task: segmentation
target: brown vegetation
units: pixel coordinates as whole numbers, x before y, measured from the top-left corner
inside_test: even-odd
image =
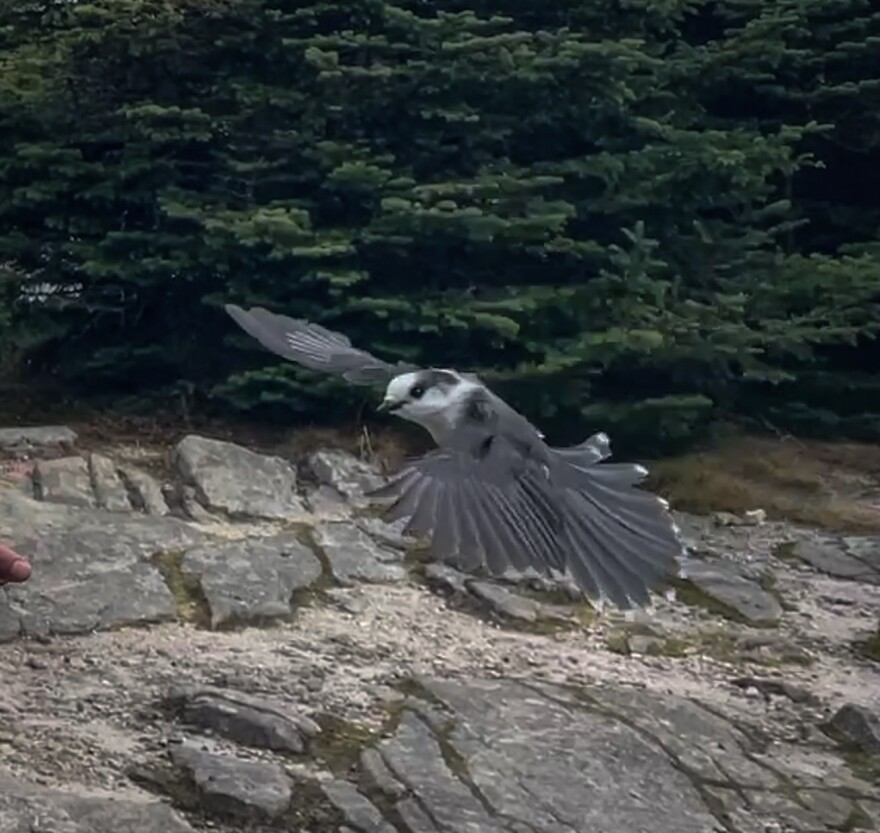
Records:
[[[704,449],[676,457],[646,462],[651,472],[647,486],[667,497],[674,508],[698,514],[726,511],[736,513],[762,508],[770,519],[787,520],[844,532],[880,532],[880,446],[860,443],[827,442],[737,435]],[[170,445],[192,432],[240,443],[257,450],[294,458],[320,447],[345,449],[390,471],[394,471],[407,456],[426,450],[431,441],[418,430],[396,423],[366,426],[352,423],[331,428],[308,425],[296,427],[270,426],[246,420],[186,419],[174,414],[136,417],[54,403],[7,397],[0,402],[0,425],[63,423],[72,425],[85,448],[132,447],[159,458]]]
[[[650,487],[665,495],[675,508],[700,514],[716,511],[742,512],[760,508],[772,519],[792,521],[835,530],[853,532],[880,532],[880,446],[854,443],[841,443],[748,437],[736,437],[709,449],[655,462],[651,466]]]

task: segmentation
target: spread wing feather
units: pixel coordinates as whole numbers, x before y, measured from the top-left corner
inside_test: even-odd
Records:
[[[432,555],[470,570],[482,568],[497,576],[512,567],[521,570],[530,567],[547,576],[553,571],[568,572],[591,599],[609,600],[622,609],[650,603],[649,591],[671,574],[682,548],[673,522],[661,499],[636,487],[647,473],[637,465],[603,462],[611,454],[607,437],[597,434],[569,450],[548,448],[526,420],[488,392],[478,392],[480,408],[467,408],[463,413],[479,414],[479,420],[461,418],[461,423],[439,449],[409,463],[393,480],[371,494],[379,498],[394,498],[387,512],[390,520],[410,516],[407,532],[430,536]]]
[[[236,305],[228,304],[225,309],[244,331],[253,337],[264,347],[282,357],[313,370],[340,376],[353,384],[375,384],[386,383],[396,375],[418,368],[403,364],[392,365],[363,350],[353,347],[347,337],[314,323],[273,313],[259,306],[246,311]]]

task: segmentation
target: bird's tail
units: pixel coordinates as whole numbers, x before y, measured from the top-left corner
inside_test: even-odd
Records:
[[[573,578],[594,598],[607,599],[623,609],[650,603],[649,591],[676,573],[677,559],[683,550],[678,531],[665,500],[638,487],[648,473],[644,467],[627,463],[605,463],[611,452],[607,435],[595,434],[576,447],[551,450],[558,464],[554,473],[564,497],[564,561]]]

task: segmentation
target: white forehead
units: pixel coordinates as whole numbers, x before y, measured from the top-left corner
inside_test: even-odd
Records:
[[[405,398],[409,393],[410,389],[417,379],[418,374],[414,372],[409,372],[400,375],[392,379],[389,383],[386,389],[386,397],[397,399]]]

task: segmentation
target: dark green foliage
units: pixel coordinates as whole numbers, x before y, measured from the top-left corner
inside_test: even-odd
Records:
[[[878,376],[859,351],[880,325],[880,210],[878,173],[878,16],[866,0],[755,0],[520,3],[512,0],[295,2],[288,0],[105,0],[67,5],[47,2],[0,3],[0,322],[31,376],[50,371],[82,394],[146,397],[184,391],[239,410],[322,419],[331,396],[355,406],[364,394],[314,377],[259,351],[217,308],[225,301],[262,305],[338,328],[385,357],[476,369],[559,439],[576,439],[599,427],[641,445],[690,439],[722,414],[741,413],[806,430],[868,432]],[[51,284],[54,297],[38,305],[15,300]]]

